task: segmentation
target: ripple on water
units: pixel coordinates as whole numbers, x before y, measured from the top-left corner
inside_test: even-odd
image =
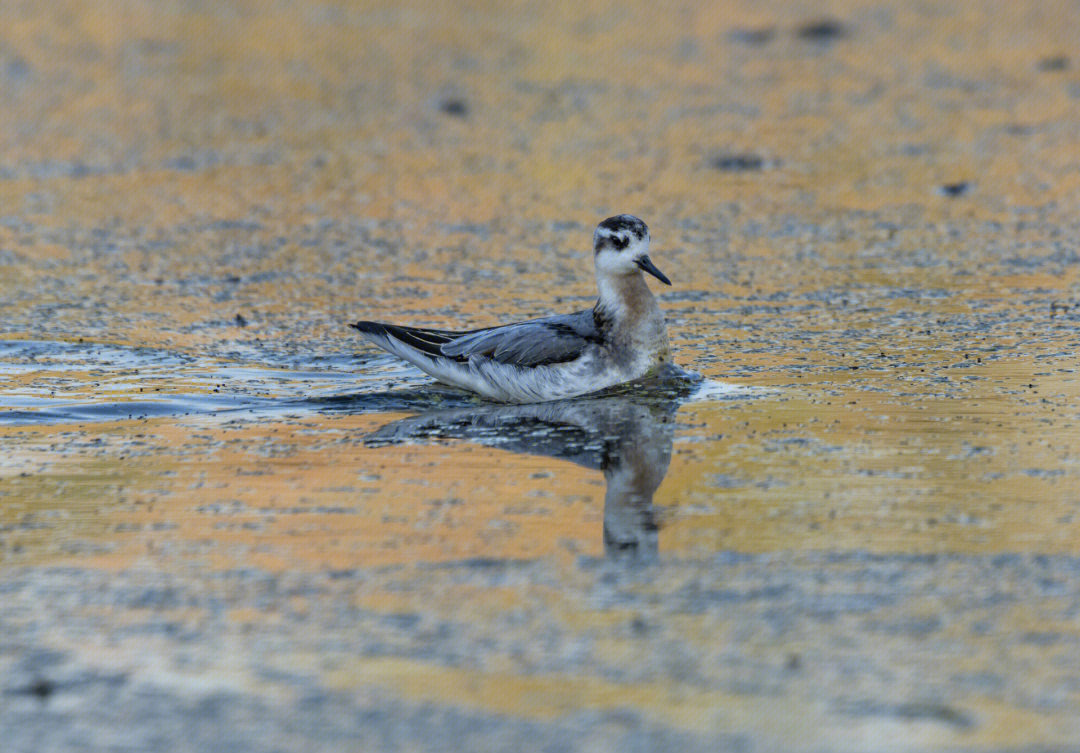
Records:
[[[352,355],[315,355],[303,361],[290,356],[287,366],[239,363],[159,349],[84,342],[0,341],[0,425],[42,425],[77,422],[93,422],[229,412],[269,413],[426,411],[484,404],[475,395],[437,384],[419,371],[381,353],[366,361]],[[754,389],[708,380],[673,365],[642,383],[619,386],[604,393],[646,390],[646,398],[706,401],[750,396]]]
[[[292,359],[291,369],[233,363],[169,350],[83,342],[5,341],[0,342],[0,425],[24,425],[117,420],[228,411],[303,407],[305,399],[329,392],[367,390],[386,385],[366,373],[365,364],[350,356],[316,357],[302,363]]]

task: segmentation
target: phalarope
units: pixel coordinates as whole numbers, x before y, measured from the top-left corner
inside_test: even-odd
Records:
[[[637,217],[625,214],[604,219],[594,231],[593,241],[598,300],[591,309],[490,328],[465,331],[452,331],[408,327],[363,320],[350,325],[372,342],[424,371],[441,382],[478,393],[483,397],[500,402],[533,403],[578,396],[644,377],[671,359],[664,318],[642,275],[644,270],[669,286],[671,282],[653,263],[648,255],[650,236],[647,225]]]

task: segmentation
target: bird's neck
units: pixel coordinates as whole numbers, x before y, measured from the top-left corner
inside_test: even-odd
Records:
[[[671,358],[664,317],[642,275],[638,273],[624,276],[598,276],[599,298],[593,310],[594,321],[603,341],[609,343],[617,360],[636,377],[644,375]]]
[[[593,311],[609,325],[619,329],[630,328],[659,314],[658,306],[642,275],[638,273],[627,275],[602,275],[597,278],[599,297]]]

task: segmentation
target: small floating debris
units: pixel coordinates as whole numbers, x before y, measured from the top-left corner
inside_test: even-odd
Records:
[[[714,157],[710,162],[711,167],[718,170],[728,172],[747,172],[758,171],[775,166],[779,162],[751,153],[724,153]]]
[[[820,43],[830,43],[847,35],[845,27],[840,22],[833,19],[822,19],[820,20],[806,23],[797,28],[796,34],[798,38],[808,41]]]
[[[448,98],[441,101],[439,105],[439,110],[443,113],[455,117],[464,118],[468,113],[468,106],[464,100],[457,98]]]
[[[943,184],[937,188],[937,193],[942,196],[953,198],[965,195],[971,191],[974,187],[973,183],[965,181],[956,182]]]

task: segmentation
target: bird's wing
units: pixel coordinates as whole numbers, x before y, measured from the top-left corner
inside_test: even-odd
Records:
[[[373,336],[378,343],[379,338],[392,337],[404,344],[430,357],[440,357],[444,355],[440,349],[445,344],[458,338],[470,336],[488,330],[452,331],[401,326],[379,322],[365,321],[360,321],[349,325],[362,333]]]
[[[488,329],[465,333],[440,345],[442,355],[463,359],[476,355],[482,355],[502,363],[520,366],[536,366],[573,360],[591,343],[601,342],[591,309],[571,314],[554,316]]]

